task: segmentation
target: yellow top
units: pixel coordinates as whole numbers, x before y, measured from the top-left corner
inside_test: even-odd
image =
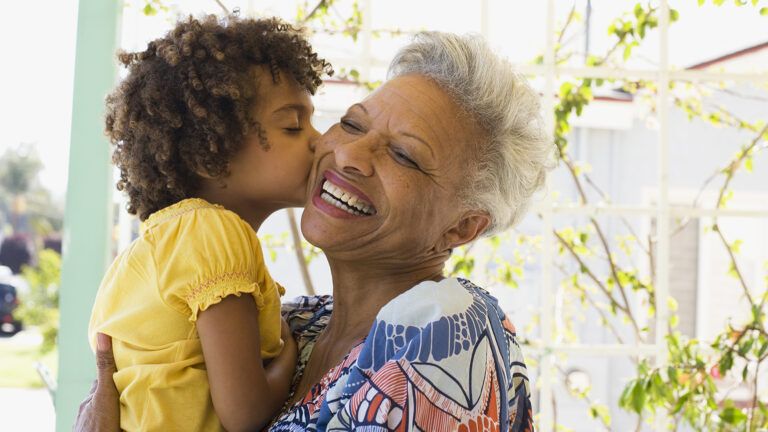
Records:
[[[283,347],[280,338],[280,296],[284,291],[267,273],[259,242],[253,229],[234,213],[200,199],[187,199],[152,214],[142,225],[140,236],[114,261],[103,280],[96,298],[89,327],[89,340],[94,351],[96,332],[105,333],[113,338],[113,350],[118,370],[114,377],[120,396],[122,429],[130,431],[223,431],[213,408],[202,350],[195,323],[199,313],[230,295],[252,294],[260,311],[259,318],[262,358],[275,357]]]

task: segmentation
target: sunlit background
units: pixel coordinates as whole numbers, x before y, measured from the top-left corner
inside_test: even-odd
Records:
[[[315,97],[315,127],[324,132],[351,104],[363,98],[384,79],[388,62],[416,31],[429,30],[483,34],[496,51],[507,58],[541,92],[544,112],[560,150],[560,164],[518,229],[456,252],[447,271],[475,280],[498,297],[518,329],[529,365],[534,407],[541,430],[697,430],[710,423],[714,430],[765,430],[768,426],[768,337],[765,314],[768,283],[768,137],[768,2],[760,1],[475,0],[195,1],[131,0],[87,20],[101,20],[121,48],[137,51],[172,27],[177,17],[238,10],[241,16],[276,16],[308,26],[315,49],[337,70]],[[109,259],[134,239],[139,223],[124,212],[125,199],[118,192],[89,200],[79,183],[67,180],[69,167],[107,166],[106,139],[82,145],[70,160],[70,144],[80,135],[71,127],[81,105],[74,85],[76,65],[88,53],[78,52],[78,1],[4,3],[0,45],[0,331],[0,431],[69,430],[93,370],[91,355],[69,339],[57,337],[62,238],[65,245],[63,298],[61,330],[86,339],[81,317],[71,317],[89,310],[97,286],[67,286],[66,273],[84,264],[68,264],[67,249],[79,242],[105,243]],[[329,272],[321,254],[293,236],[288,212],[274,214],[260,230],[271,274],[287,288],[287,296],[330,292]],[[94,214],[108,222],[104,236],[67,238],[81,219]],[[99,75],[116,83],[123,71],[115,69],[114,56],[97,57]],[[107,262],[95,255],[89,270],[100,275]],[[89,136],[99,136],[102,125],[91,121]],[[81,20],[79,38],[102,38],[84,33]],[[106,178],[103,186],[113,192],[113,182]]]

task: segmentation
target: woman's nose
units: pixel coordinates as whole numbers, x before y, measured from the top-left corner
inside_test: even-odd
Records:
[[[334,152],[337,167],[341,170],[351,174],[355,174],[365,176],[369,176],[373,174],[373,161],[374,155],[375,139],[366,135],[345,143],[339,144],[335,147]]]

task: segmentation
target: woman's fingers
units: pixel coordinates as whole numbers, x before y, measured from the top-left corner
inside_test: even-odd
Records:
[[[101,334],[97,334],[97,350],[96,354],[97,370],[97,379],[91,389],[89,394],[80,405],[74,431],[79,432],[111,432],[120,430],[120,419],[119,394],[113,380],[113,375],[116,371],[116,366],[112,352],[111,337]]]
[[[117,390],[114,384],[113,375],[117,371],[112,349],[111,337],[98,332],[97,337],[97,350],[96,354],[97,372],[97,386],[96,391],[101,392],[105,391],[116,394]]]
[[[97,335],[97,354],[96,352],[97,368],[99,373],[110,373],[110,379],[112,374],[117,371],[112,351],[112,345],[110,337],[99,332]],[[99,378],[101,378],[100,374]]]
[[[91,403],[95,389],[97,385],[97,381],[94,381],[93,385],[89,393],[85,399],[83,400],[79,406],[78,413],[78,417],[80,417],[83,413],[87,406]]]

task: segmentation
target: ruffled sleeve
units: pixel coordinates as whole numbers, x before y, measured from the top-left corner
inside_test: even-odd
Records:
[[[159,275],[159,294],[165,303],[180,313],[186,315],[191,322],[195,322],[199,313],[228,296],[248,294],[253,296],[259,308],[264,306],[263,289],[276,289],[265,269],[261,249],[255,233],[249,225],[233,212],[212,206],[189,210],[154,225],[149,233],[155,244],[155,259]]]

